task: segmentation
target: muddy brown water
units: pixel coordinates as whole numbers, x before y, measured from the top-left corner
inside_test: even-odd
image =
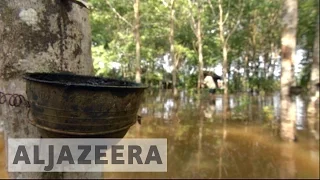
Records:
[[[278,133],[280,96],[276,94],[265,96],[234,95],[229,97],[229,105],[231,109],[231,114],[226,120],[223,112],[222,97],[218,94],[214,103],[208,100],[207,93],[203,93],[202,97],[197,98],[184,91],[180,93],[179,98],[173,98],[170,91],[147,92],[139,113],[143,116],[141,126],[137,124],[131,127],[125,138],[167,138],[168,146],[168,171],[161,173],[117,173],[109,172],[104,174],[105,178],[319,178],[319,140],[317,140],[319,133],[319,121],[316,122],[316,128],[309,129],[305,111],[306,104],[302,97],[296,97],[297,110],[296,114],[297,118],[296,127],[298,141],[294,143],[286,143],[281,140]],[[4,144],[2,135],[0,135],[0,178],[6,178]]]

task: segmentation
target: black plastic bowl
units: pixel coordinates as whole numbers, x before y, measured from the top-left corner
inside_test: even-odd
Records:
[[[94,137],[117,138],[123,138],[128,130],[137,121],[137,113],[143,96],[143,92],[147,87],[141,84],[127,81],[97,77],[68,74],[48,73],[28,73],[23,78],[27,80],[26,89],[27,96],[29,101],[32,115],[30,122],[38,128],[43,137],[57,138],[70,137],[68,138],[79,137],[87,138]]]

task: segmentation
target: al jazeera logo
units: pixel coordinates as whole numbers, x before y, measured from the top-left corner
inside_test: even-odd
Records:
[[[11,172],[167,172],[167,139],[49,139],[43,138],[45,139],[8,139],[8,171]]]

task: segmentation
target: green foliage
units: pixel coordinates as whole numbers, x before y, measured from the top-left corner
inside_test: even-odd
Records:
[[[103,74],[107,74],[110,70],[111,68],[108,67],[109,54],[108,53],[104,48],[102,45],[98,45],[100,46],[94,46],[92,47],[92,51],[93,65],[95,70],[96,70],[95,74],[99,76],[103,76]]]
[[[319,0],[299,0],[298,2],[299,4],[298,9],[299,7],[299,12],[298,14],[299,18],[298,27],[297,38],[297,42],[300,48],[306,50],[306,54],[301,63],[302,64],[304,65],[302,71],[299,75],[298,80],[298,84],[306,90],[308,86],[310,80],[311,68],[311,63],[312,61],[308,58],[313,58],[309,56],[311,55],[313,51],[313,45],[315,37],[316,32],[316,22],[319,21]]]
[[[279,81],[272,73],[268,75],[256,65],[259,61],[259,56],[264,57],[265,67],[275,67],[275,57],[280,54],[281,26],[281,8],[282,0],[222,0],[223,14],[225,18],[225,38],[233,31],[233,27],[238,24],[228,42],[228,60],[229,64],[228,71],[230,72],[229,83],[230,92],[245,91],[249,88],[267,92],[277,90],[279,86]],[[112,76],[133,79],[135,71],[134,67],[135,51],[135,40],[132,27],[134,20],[133,1],[120,0],[89,0],[91,11],[90,15],[92,28],[92,52],[96,76]],[[174,40],[175,56],[178,60],[178,87],[193,88],[197,87],[198,69],[197,40],[192,29],[192,15],[197,20],[196,2],[200,2],[204,10],[201,15],[204,68],[211,68],[222,62],[222,46],[219,34],[219,13],[218,0],[190,0],[194,2],[191,15],[187,0],[175,0]],[[169,40],[170,24],[170,0],[145,0],[140,2],[140,27],[142,80],[146,83],[156,85],[171,78],[170,71],[166,72],[163,66],[163,56],[169,54],[170,48]],[[318,14],[318,0],[299,0],[299,20],[297,38],[299,46],[309,51],[312,49],[315,31],[315,21]],[[300,79],[303,84],[309,82],[310,62],[306,62],[306,66]],[[111,64],[115,62],[122,64],[119,71],[113,70]],[[241,69],[245,69],[241,73],[237,73]],[[251,62],[254,66],[248,67]],[[238,71],[232,70],[231,66]],[[239,18],[241,11],[241,20]]]
[[[304,57],[301,63],[304,64],[304,68],[302,69],[302,73],[301,71],[299,78],[298,76],[298,85],[299,85],[305,89],[305,91],[308,87],[308,84],[310,80],[311,76],[311,70],[312,64],[306,59],[309,57]]]
[[[274,112],[272,107],[270,106],[264,106],[263,109],[263,119],[267,121],[272,121],[274,118]]]
[[[186,82],[185,87],[186,85],[186,88],[190,89],[194,87],[196,87],[197,83],[197,77],[198,79],[197,75],[193,74],[191,75],[190,75]]]
[[[298,45],[307,50],[311,50],[312,51],[313,44],[315,37],[315,32],[316,22],[319,21],[318,17],[317,17],[319,12],[318,7],[319,9],[319,0],[299,0],[298,3],[298,19],[299,17],[298,25],[297,40]]]

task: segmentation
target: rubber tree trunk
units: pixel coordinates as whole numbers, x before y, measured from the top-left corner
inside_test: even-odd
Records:
[[[202,34],[201,20],[201,16],[203,9],[201,3],[202,2],[197,1],[198,11],[197,24],[197,28],[196,33],[198,44],[198,62],[199,60],[198,69],[199,67],[198,81],[197,88],[200,93],[201,83],[203,79],[203,51]]]
[[[140,27],[140,23],[139,8],[140,2],[139,0],[135,0],[134,5],[134,33],[136,44],[136,53],[135,70],[135,81],[138,83],[142,82],[141,81],[141,75],[140,58],[140,49],[141,44],[139,28]]]
[[[319,17],[317,17],[316,36],[314,41],[313,52],[313,59],[311,72],[310,91],[310,101],[308,107],[308,118],[309,128],[312,134],[318,139],[319,139],[319,128],[317,133],[316,129],[317,129],[316,125],[316,121],[318,118],[319,106],[317,106],[317,102],[319,99],[319,72]]]
[[[171,0],[170,15],[170,33],[169,37],[170,47],[170,56],[172,60],[173,64],[172,77],[173,88],[173,92],[174,96],[177,96],[178,93],[177,88],[177,60],[175,56],[174,41],[174,25],[175,11],[174,6],[175,0]]]
[[[0,0],[0,37],[1,41],[0,52],[0,91],[7,93],[15,93],[20,94],[26,97],[26,86],[22,76],[25,72],[53,72],[66,71],[84,75],[92,75],[93,69],[91,54],[91,31],[89,22],[88,9],[66,0],[55,0],[51,1],[45,0]],[[6,104],[0,105],[1,111],[0,117],[4,122],[4,130],[6,144],[8,138],[39,138],[41,137],[36,128],[27,123],[27,110],[24,106],[18,107],[12,107]],[[102,178],[102,173],[9,173],[10,178],[75,178]]]
[[[295,137],[295,123],[296,117],[295,108],[295,104],[290,95],[290,88],[294,83],[294,60],[296,45],[296,36],[298,16],[297,6],[298,6],[297,0],[283,0],[283,13],[282,18],[283,28],[281,42],[282,50],[281,73],[281,125],[280,134],[282,138],[287,141],[294,141]]]
[[[228,113],[229,106],[228,93],[228,80],[227,76],[228,70],[228,56],[227,42],[224,35],[223,14],[222,2],[223,1],[219,0],[218,4],[219,10],[219,35],[222,46],[223,58],[223,77],[224,89],[223,104],[224,114]]]
[[[228,65],[227,52],[227,48],[225,43],[224,42],[223,49],[223,76],[224,88],[223,103],[224,113],[228,113],[229,109],[229,105],[228,90],[228,78],[230,77],[227,77],[228,71]]]

